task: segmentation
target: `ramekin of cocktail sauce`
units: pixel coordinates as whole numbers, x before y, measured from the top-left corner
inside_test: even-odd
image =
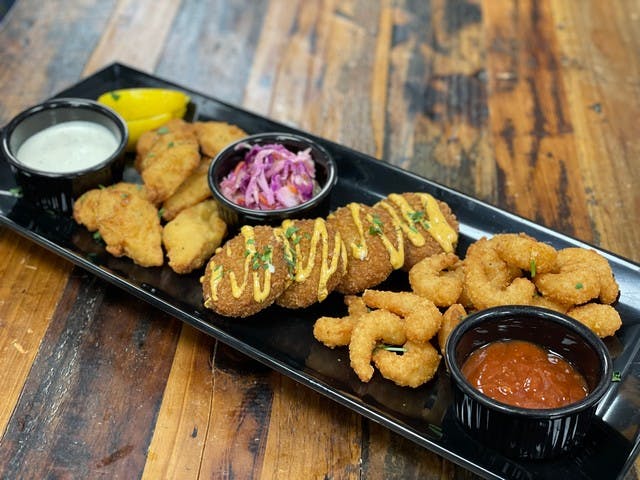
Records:
[[[453,407],[456,419],[478,441],[511,457],[534,459],[548,459],[565,453],[579,445],[591,427],[597,406],[611,384],[611,359],[605,344],[584,325],[565,315],[542,308],[527,306],[504,306],[480,311],[468,317],[451,332],[445,351],[445,360],[451,376],[454,396]],[[491,354],[488,363],[485,358],[490,350],[498,350]],[[556,384],[549,388],[545,383]]]

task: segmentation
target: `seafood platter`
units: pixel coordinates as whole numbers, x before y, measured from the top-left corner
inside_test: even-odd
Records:
[[[0,220],[2,224],[107,281],[339,403],[485,478],[620,478],[630,469],[638,452],[640,425],[640,330],[639,265],[371,157],[120,64],[114,64],[60,93],[57,98],[97,100],[118,111],[118,101],[138,89],[180,92],[178,106],[166,115],[150,112],[144,121],[129,118],[129,138],[118,137],[127,159],[118,176],[75,194],[72,207],[54,208],[23,192],[15,165],[0,157]],[[604,349],[601,371],[605,376],[590,426],[576,445],[548,458],[509,454],[487,446],[462,426],[452,407],[454,394],[444,357],[448,338],[469,315],[508,305],[526,306],[575,324]],[[578,402],[589,393],[588,383],[577,378],[569,402]],[[515,403],[516,408],[561,409],[563,404],[542,405]]]

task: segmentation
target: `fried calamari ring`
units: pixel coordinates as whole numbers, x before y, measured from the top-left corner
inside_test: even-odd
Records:
[[[314,324],[313,334],[315,338],[329,348],[334,348],[338,346],[345,346],[349,345],[353,328],[360,318],[360,316],[369,312],[368,308],[361,297],[348,295],[344,299],[345,303],[348,307],[348,315],[343,317],[329,317],[325,316],[318,318]]]
[[[462,269],[462,264],[454,253],[440,253],[422,260],[413,266],[409,272],[409,281],[413,292],[432,301],[437,307],[447,307],[457,302],[462,292],[464,283],[464,273]]]
[[[469,246],[464,262],[464,268],[466,288],[466,293],[476,309],[483,309],[501,305],[529,305],[535,293],[535,285],[527,279],[519,276],[520,272],[518,268],[511,266],[501,258],[491,242],[484,237]]]
[[[363,293],[362,297],[367,306],[371,308],[380,308],[395,314],[404,319],[404,328],[407,339],[416,342],[427,342],[437,333],[441,326],[442,320],[442,315],[436,306],[429,300],[410,292],[394,292],[374,290],[367,290]]]
[[[404,323],[400,317],[386,310],[375,310],[362,315],[353,329],[349,346],[350,365],[361,381],[368,382],[372,378],[374,370],[371,364],[373,351],[379,341],[394,345],[401,345],[405,343],[406,339],[404,328]]]
[[[614,302],[617,298],[619,293],[619,288],[608,262],[603,256],[593,250],[575,247],[559,250],[554,272],[537,275],[534,279],[536,286],[543,296],[564,304],[579,305],[597,298],[603,303],[609,304]]]
[[[616,309],[609,305],[593,303],[587,303],[587,304],[575,307],[568,311],[567,315],[577,320],[585,325],[601,338],[614,335],[622,324],[621,318]]]
[[[463,305],[459,304],[453,304],[442,314],[442,325],[437,335],[439,347],[441,352],[444,352],[446,347],[446,342],[450,334],[457,325],[466,317],[467,313]]]
[[[429,381],[435,374],[438,368],[441,358],[437,351],[429,342],[423,343],[419,343],[408,341],[403,346],[401,355],[383,348],[376,348],[372,356],[374,362],[383,377],[394,382],[400,386],[406,386],[415,388]]]

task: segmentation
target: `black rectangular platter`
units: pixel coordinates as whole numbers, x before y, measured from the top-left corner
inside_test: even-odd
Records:
[[[614,370],[622,374],[621,382],[613,382],[597,413],[597,421],[582,447],[554,461],[532,462],[509,459],[469,438],[452,418],[449,379],[442,365],[435,379],[418,389],[401,388],[377,376],[367,384],[360,382],[350,369],[347,349],[328,349],[313,339],[312,329],[315,319],[322,315],[338,316],[346,312],[341,297],[333,294],[323,303],[301,311],[271,307],[253,317],[243,320],[223,318],[203,308],[199,272],[186,276],[178,276],[167,266],[160,268],[141,268],[125,258],[112,257],[69,217],[54,215],[10,194],[17,185],[4,159],[0,159],[0,223],[101,278],[212,336],[230,346],[430,450],[486,478],[495,479],[571,478],[576,479],[622,478],[632,465],[638,451],[640,423],[640,265],[599,249],[610,261],[622,292],[616,307],[623,318],[623,326],[616,336],[605,341],[614,359]],[[189,94],[199,120],[220,120],[236,124],[249,133],[280,131],[302,133],[322,143],[336,157],[340,179],[330,201],[332,210],[353,200],[371,204],[392,192],[425,191],[448,203],[460,221],[461,238],[458,253],[462,255],[469,244],[482,236],[505,232],[525,232],[558,248],[569,246],[591,246],[366,155],[276,122],[120,64],[113,64],[57,95],[96,99],[102,92],[129,87],[159,87],[181,89]],[[406,284],[406,274],[394,273],[388,281],[390,289]]]

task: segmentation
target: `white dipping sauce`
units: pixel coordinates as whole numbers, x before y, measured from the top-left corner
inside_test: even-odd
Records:
[[[69,173],[87,169],[100,163],[109,157],[117,148],[119,143],[114,134],[102,125],[87,121],[68,121],[47,128],[28,138],[18,149],[15,156],[22,164],[36,170],[53,173]]]

